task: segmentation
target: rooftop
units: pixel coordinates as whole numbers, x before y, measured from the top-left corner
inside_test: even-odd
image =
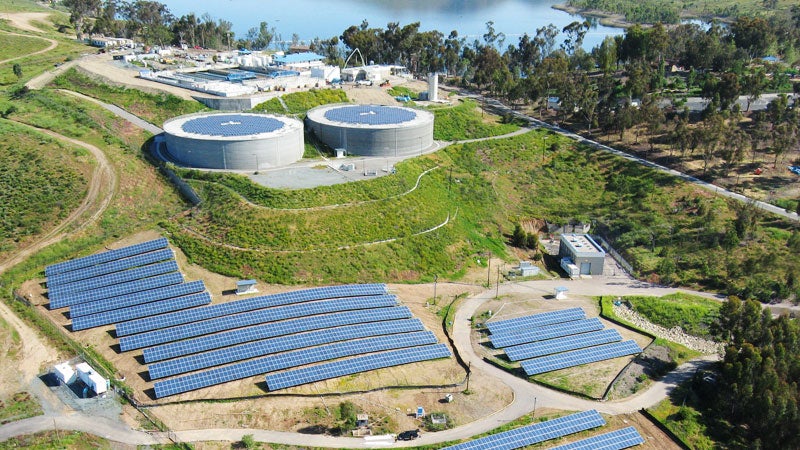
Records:
[[[295,53],[282,56],[278,56],[274,58],[275,62],[278,64],[294,64],[315,61],[320,61],[325,59],[325,57],[321,55],[311,52],[305,52],[301,53]]]
[[[600,245],[598,245],[588,234],[563,234],[561,237],[562,242],[564,242],[576,256],[604,256],[605,252]]]

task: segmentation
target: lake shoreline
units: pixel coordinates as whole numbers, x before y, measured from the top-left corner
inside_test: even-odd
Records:
[[[627,29],[634,25],[633,23],[627,21],[622,14],[616,14],[594,9],[583,9],[570,6],[566,4],[554,4],[551,8],[565,12],[571,15],[576,15],[584,17],[596,18],[601,25],[618,28]]]

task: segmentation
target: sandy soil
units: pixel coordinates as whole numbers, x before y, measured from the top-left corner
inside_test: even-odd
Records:
[[[36,25],[35,22],[44,23],[50,23],[50,13],[38,12],[21,12],[13,13],[9,12],[7,13],[0,13],[0,19],[9,21],[12,26],[21,30],[39,33],[45,31]]]
[[[334,380],[329,380],[285,390],[275,395],[265,390],[262,376],[214,386],[158,401],[152,398],[152,383],[148,379],[146,366],[141,364],[141,351],[118,353],[118,341],[113,336],[113,326],[71,333],[76,340],[94,348],[117,367],[129,386],[133,387],[136,399],[144,404],[168,403],[149,410],[172,429],[178,430],[208,427],[254,427],[281,430],[298,430],[311,426],[319,419],[310,411],[329,409],[346,400],[352,401],[372,417],[382,418],[398,429],[418,427],[419,423],[407,414],[418,406],[423,406],[429,411],[444,411],[458,423],[467,423],[500,409],[511,401],[512,393],[507,387],[492,380],[482,380],[471,385],[472,395],[464,396],[465,373],[454,358],[389,368]],[[436,335],[440,342],[447,342],[437,311],[439,306],[460,294],[477,293],[482,287],[457,284],[439,283],[437,287],[438,306],[429,304],[433,296],[432,285],[391,285],[390,289]],[[242,299],[232,293],[236,280],[221,276],[189,263],[181,252],[175,248],[178,261],[186,280],[203,279],[215,303]],[[32,280],[21,288],[44,314],[67,331],[70,322],[66,310],[48,311],[39,280]],[[362,394],[338,395],[338,392],[368,391],[385,387],[405,385],[458,385],[454,387],[427,389],[392,389]],[[111,247],[117,248],[157,237],[156,232],[145,232],[122,240]],[[259,294],[283,292],[288,288],[259,283]],[[242,399],[235,402],[214,402],[213,413],[209,414],[206,399]],[[449,404],[439,402],[448,393],[454,394],[455,401]]]

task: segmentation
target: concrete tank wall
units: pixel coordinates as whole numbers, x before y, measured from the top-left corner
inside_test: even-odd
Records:
[[[195,139],[166,134],[167,152],[177,162],[183,165],[200,168],[239,170],[256,170],[291,164],[302,158],[304,150],[304,142],[302,129],[300,128],[289,133],[262,139],[240,140],[219,140]]]
[[[325,124],[309,121],[311,127],[317,137],[323,142],[333,148],[345,148],[349,154],[367,156],[405,156],[418,154],[433,145],[433,121],[412,126],[399,128],[359,128]]]

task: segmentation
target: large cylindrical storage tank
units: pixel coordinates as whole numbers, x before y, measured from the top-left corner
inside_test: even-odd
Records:
[[[318,107],[308,111],[307,118],[309,127],[322,142],[335,149],[346,149],[348,154],[366,156],[408,156],[422,153],[433,145],[433,131],[434,115],[428,111],[396,106],[368,105],[346,105],[338,104]]]
[[[302,158],[304,151],[303,123],[295,119],[274,115],[247,113],[197,113],[173,118],[164,123],[165,138],[168,156],[172,161],[184,166],[211,169],[234,170],[257,170],[288,165]]]

